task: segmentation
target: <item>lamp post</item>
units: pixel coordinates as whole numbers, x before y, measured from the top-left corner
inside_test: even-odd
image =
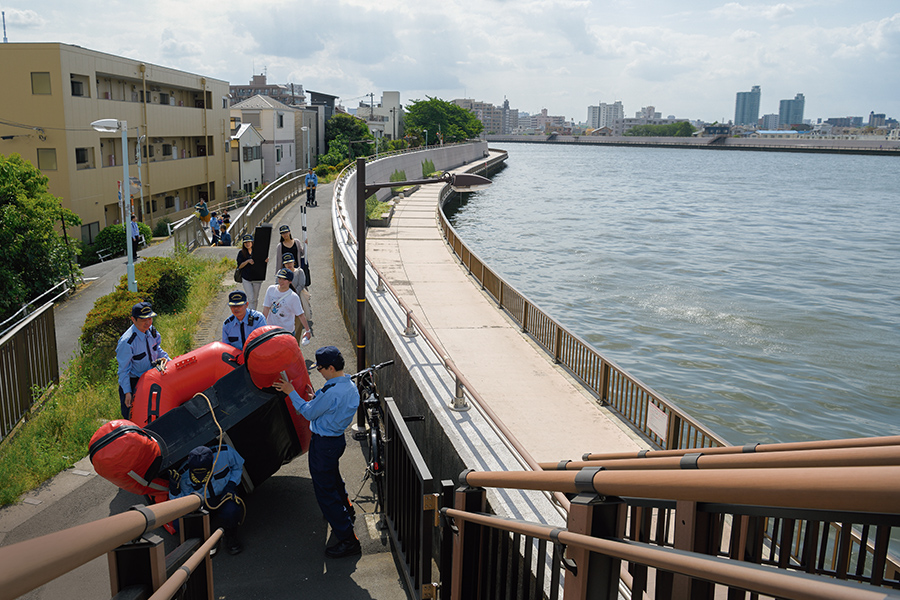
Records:
[[[492,182],[484,176],[469,174],[454,174],[447,171],[439,177],[434,178],[397,182],[387,182],[366,184],[366,162],[364,158],[357,158],[357,181],[356,234],[358,247],[357,256],[357,371],[363,370],[366,366],[365,331],[365,241],[366,237],[365,224],[365,210],[366,198],[383,188],[443,183],[449,184],[455,192],[470,192],[485,188]],[[364,427],[364,422],[359,424]],[[360,415],[358,412],[358,423]]]
[[[304,126],[300,129],[305,133],[306,141],[306,168],[308,171],[310,167],[309,142],[309,132],[310,128],[308,126]]]
[[[425,149],[427,149],[428,145],[428,130],[426,129],[424,129],[425,137]]]
[[[123,165],[123,200],[125,212],[123,225],[125,230],[127,263],[127,278],[129,291],[137,292],[137,285],[135,276],[132,239],[130,230],[131,214],[130,187],[127,154],[127,122],[114,119],[101,119],[91,123],[92,128],[98,132],[105,133],[121,132]],[[125,198],[127,188],[129,199]]]

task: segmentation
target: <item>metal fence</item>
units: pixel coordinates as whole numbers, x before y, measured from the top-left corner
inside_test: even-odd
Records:
[[[663,449],[698,448],[724,446],[728,443],[698,421],[604,356],[578,336],[569,331],[505,281],[485,264],[462,240],[449,222],[443,211],[439,210],[441,227],[445,238],[461,262],[501,308],[553,358],[554,362],[564,367],[597,396],[601,403],[608,405],[634,426],[654,444]],[[441,204],[454,193],[448,188],[442,196]]]
[[[0,338],[0,440],[4,439],[31,407],[35,397],[35,390],[44,388],[52,383],[59,383],[59,369],[57,353],[53,302],[49,302],[30,315]]]

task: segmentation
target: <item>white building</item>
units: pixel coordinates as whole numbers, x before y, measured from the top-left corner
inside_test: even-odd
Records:
[[[588,114],[587,127],[594,129],[598,129],[602,127],[608,127],[613,128],[616,120],[624,119],[624,109],[621,101],[617,101],[611,104],[601,103],[597,106],[588,106]]]
[[[231,116],[240,120],[241,124],[246,123],[253,125],[263,137],[261,151],[264,164],[264,183],[270,183],[282,175],[297,169],[297,159],[295,129],[296,110],[271,98],[255,96],[231,106]]]
[[[375,97],[371,97],[369,104],[361,102],[356,112],[357,117],[366,120],[368,126],[373,135],[385,137],[389,139],[398,139],[403,137],[403,113],[400,103],[400,93],[395,91],[383,92],[380,104],[372,106]]]
[[[264,138],[254,126],[248,123],[241,123],[235,119],[232,120],[231,152],[232,162],[231,189],[234,194],[242,192],[252,193],[264,180],[264,161],[262,155],[262,145]]]

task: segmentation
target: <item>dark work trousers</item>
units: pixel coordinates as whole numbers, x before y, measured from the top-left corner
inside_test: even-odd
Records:
[[[339,460],[347,446],[344,435],[329,437],[313,433],[311,439],[308,452],[309,468],[317,501],[324,516],[331,526],[336,536],[342,541],[354,537],[354,532],[344,482],[339,471]]]
[[[125,393],[121,386],[118,386],[118,390],[120,399],[120,406],[122,414],[124,419],[130,419],[130,415],[131,409],[125,405]],[[136,389],[139,379],[139,377],[131,377],[130,381],[132,392],[132,404],[134,401],[134,393]]]

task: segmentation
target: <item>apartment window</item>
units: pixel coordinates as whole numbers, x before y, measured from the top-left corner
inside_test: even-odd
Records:
[[[163,144],[162,147],[162,153],[163,157],[172,156],[172,145],[168,144]]]
[[[51,87],[50,72],[31,72],[32,92],[35,95],[47,95],[51,94]]]
[[[58,169],[57,165],[56,148],[37,148],[38,167],[40,171],[54,171]]]
[[[166,209],[174,208],[175,204],[175,201],[174,196],[166,196],[165,199],[165,205]]]
[[[82,240],[85,244],[89,245],[93,243],[100,230],[99,225],[99,221],[96,221],[86,225],[82,225],[81,230]]]
[[[284,126],[284,116],[282,113],[278,113],[277,116],[277,128],[283,128]]]
[[[283,147],[279,146],[276,149],[276,162],[280,162],[282,159],[282,148]]]
[[[160,97],[159,103],[165,105],[169,105],[170,103],[170,97],[168,93],[160,93],[159,99]]]
[[[142,147],[143,151],[142,152],[143,158],[153,157],[154,155],[154,146],[152,145],[145,145],[143,146]]]
[[[75,150],[76,164],[77,170],[94,168],[94,148],[76,148]]]

